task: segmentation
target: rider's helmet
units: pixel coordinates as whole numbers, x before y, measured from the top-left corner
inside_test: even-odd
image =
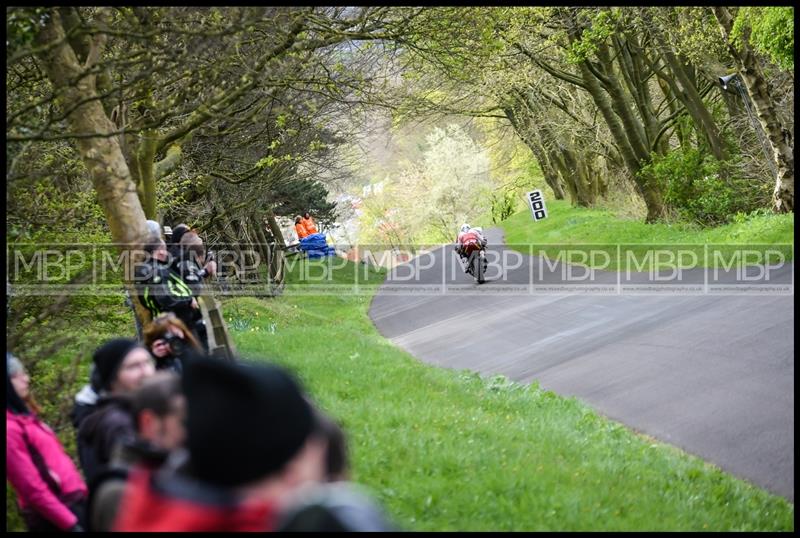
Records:
[[[460,233],[464,233],[470,230],[470,228],[471,228],[469,224],[465,223],[460,227]]]

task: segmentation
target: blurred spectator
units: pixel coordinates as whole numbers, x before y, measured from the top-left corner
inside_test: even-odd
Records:
[[[55,433],[38,418],[39,409],[30,392],[30,379],[19,360],[7,352],[7,463],[6,467],[7,479],[17,493],[17,499],[28,530],[34,532],[83,531],[87,488],[74,464],[63,448]]]
[[[319,233],[315,222],[308,211],[306,211],[303,216],[302,223],[306,231],[309,235]]]
[[[153,473],[137,468],[131,472],[114,528],[120,531],[272,531],[278,513],[285,508],[299,487],[324,480],[326,442],[316,423],[314,411],[293,378],[280,368],[261,364],[243,364],[204,358],[192,361],[184,372],[183,383],[187,406],[187,462],[172,456],[161,470]]]
[[[369,495],[356,485],[348,482],[334,482],[306,489],[303,496],[298,498],[293,505],[280,516],[275,530],[279,532],[381,532],[398,530],[389,520],[376,502],[371,499]]]
[[[75,402],[69,416],[72,424],[77,432],[83,420],[96,409],[100,391],[101,393],[98,371],[92,362],[90,370],[90,383],[86,384],[75,396]]]
[[[155,470],[163,464],[170,452],[182,446],[185,440],[185,400],[182,393],[180,378],[174,371],[162,371],[145,380],[142,385],[132,396],[132,412],[136,426],[136,440],[119,445],[112,456],[108,470],[100,474],[90,486],[89,509],[89,531],[110,531],[118,509],[130,470],[138,465],[150,470]]]
[[[170,312],[157,316],[144,330],[144,344],[155,358],[157,370],[171,370],[179,374],[183,371],[186,363],[189,359],[189,347],[198,353],[203,353],[202,347],[193,334],[179,318]]]
[[[98,377],[97,382],[101,390],[96,409],[81,422],[78,432],[78,454],[86,479],[89,483],[108,465],[115,445],[133,440],[136,435],[131,411],[130,394],[142,385],[143,380],[155,373],[154,361],[147,350],[133,339],[118,338],[105,343],[95,351],[93,358]]]
[[[344,481],[349,478],[349,462],[347,452],[346,442],[344,433],[338,424],[324,413],[319,412],[317,419],[324,434],[327,440],[326,465],[326,478],[328,482]]]
[[[311,234],[306,228],[300,215],[295,216],[295,229],[297,233],[299,241]]]

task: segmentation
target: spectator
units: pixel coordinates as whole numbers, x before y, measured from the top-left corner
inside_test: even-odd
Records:
[[[336,482],[316,486],[305,490],[302,495],[296,499],[293,505],[284,511],[278,519],[275,530],[279,532],[382,532],[398,530],[388,519],[379,505],[357,486],[348,482]]]
[[[168,252],[172,261],[179,257],[180,245],[180,241],[183,235],[190,230],[188,225],[182,223],[178,225],[172,230],[172,234],[167,243]]]
[[[146,243],[152,243],[157,241],[162,238],[162,230],[160,225],[157,221],[153,220],[146,220],[147,230],[147,236]]]
[[[300,215],[295,217],[295,225],[300,241],[299,249],[307,255],[309,259],[336,255],[335,248],[328,245],[325,235],[318,233],[316,225],[308,212],[305,213],[307,218],[303,219]]]
[[[308,211],[306,211],[303,216],[302,223],[305,229],[309,235],[319,233],[315,222]]]
[[[297,233],[299,241],[311,234],[306,228],[304,224],[300,215],[295,216],[295,229]]]
[[[130,470],[139,466],[151,471],[159,468],[165,461],[170,452],[182,446],[185,439],[185,400],[182,393],[180,377],[172,371],[162,371],[145,380],[142,385],[132,396],[132,411],[136,428],[136,438],[133,442],[122,444],[115,452],[108,470],[97,477],[90,487],[89,508],[89,531],[109,532],[117,512]]]
[[[153,319],[163,312],[173,312],[190,328],[201,314],[198,304],[192,294],[192,290],[168,264],[168,254],[164,241],[159,239],[156,243],[148,244],[143,247],[145,252],[153,258],[137,264],[134,271],[135,284],[139,292],[139,300],[149,311]]]
[[[148,351],[133,339],[118,338],[105,343],[95,351],[93,358],[98,378],[98,383],[101,390],[96,409],[81,422],[78,432],[78,454],[87,482],[90,483],[109,463],[116,444],[133,440],[135,432],[131,411],[130,394],[138,388],[146,378],[152,376],[155,372],[154,362]]]
[[[75,402],[69,416],[72,424],[77,432],[83,420],[96,409],[100,390],[101,392],[98,371],[92,363],[90,371],[90,383],[86,384],[75,396]]]
[[[181,238],[178,258],[173,261],[172,267],[189,287],[195,299],[204,293],[203,281],[208,279],[216,274],[216,262],[207,256],[202,240],[197,233],[188,230]],[[208,350],[207,331],[199,308],[194,314],[193,321],[186,323],[196,335],[206,351]],[[201,269],[200,264],[204,264]]]
[[[208,257],[202,240],[197,233],[190,231],[183,234],[180,242],[178,256],[173,262],[173,267],[189,286],[192,290],[195,297],[201,294],[203,280],[210,278],[216,274],[216,262]],[[204,264],[201,270],[200,264]]]
[[[323,532],[390,531],[397,530],[386,517],[381,509],[367,494],[354,484],[348,482],[349,466],[344,433],[337,423],[321,412],[317,415],[320,426],[328,441],[328,450],[326,456],[326,472],[327,484],[323,484],[307,489],[297,496],[295,502],[280,515],[276,530],[283,532]]]
[[[184,370],[185,363],[189,360],[187,350],[191,348],[198,353],[202,353],[203,349],[193,334],[179,318],[170,312],[158,315],[144,330],[144,344],[155,358],[156,362],[156,370],[171,370],[179,374]]]
[[[345,437],[343,432],[339,425],[325,414],[319,412],[317,419],[320,425],[320,428],[326,437],[327,441],[326,464],[326,478],[328,482],[345,481],[349,478],[349,464]]]
[[[38,418],[39,408],[31,394],[29,385],[30,379],[19,360],[7,352],[7,478],[16,492],[19,505],[28,530],[34,532],[83,531],[87,488],[73,462],[65,452],[55,433]]]
[[[299,488],[324,479],[325,440],[316,423],[313,410],[296,383],[286,372],[275,366],[235,363],[205,358],[191,362],[184,373],[183,383],[187,406],[187,462],[173,457],[156,474],[137,469],[131,474],[114,527],[118,531],[265,531],[273,529],[276,516],[289,502]]]

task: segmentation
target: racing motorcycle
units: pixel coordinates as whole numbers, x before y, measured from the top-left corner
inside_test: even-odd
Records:
[[[484,274],[488,266],[488,262],[486,258],[486,249],[476,242],[464,245],[462,259],[466,258],[467,267],[466,272],[474,277],[480,285],[485,282]]]

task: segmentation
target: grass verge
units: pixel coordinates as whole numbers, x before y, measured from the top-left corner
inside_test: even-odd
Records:
[[[611,271],[618,271],[627,266],[626,260],[635,260],[637,270],[707,267],[734,267],[793,260],[794,214],[760,214],[740,217],[730,224],[714,228],[701,228],[688,224],[646,224],[639,220],[620,219],[612,211],[574,207],[567,201],[550,200],[547,204],[548,218],[534,222],[529,210],[519,212],[498,224],[505,231],[505,243],[513,249],[526,254],[543,255],[555,260],[569,250],[574,253],[607,252],[611,257],[578,255],[569,258],[569,263]],[[648,257],[648,251],[655,254]],[[617,244],[620,248],[618,259]]]

